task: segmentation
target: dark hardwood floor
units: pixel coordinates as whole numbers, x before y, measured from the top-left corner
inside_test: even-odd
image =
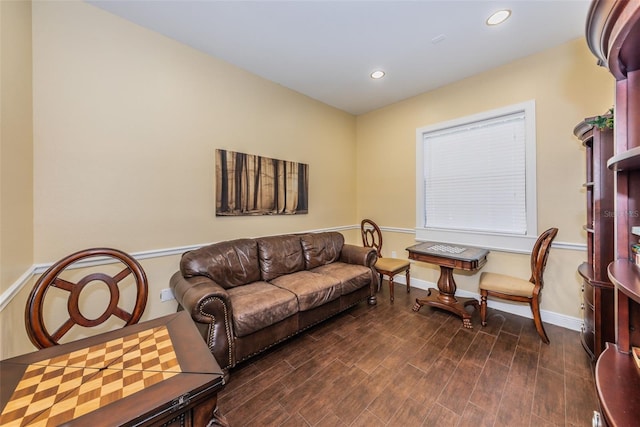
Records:
[[[411,310],[416,297],[425,296],[425,291],[413,288],[408,295],[403,285],[396,285],[395,303],[390,304],[385,281],[376,306],[370,307],[365,302],[233,369],[228,383],[219,396],[219,407],[232,427],[253,426],[589,426],[597,403],[591,365],[580,343],[578,332],[544,324],[552,344],[541,344],[532,320],[489,309],[488,326],[481,327],[478,313],[473,314],[473,330],[464,329],[459,317],[425,306],[417,314]]]

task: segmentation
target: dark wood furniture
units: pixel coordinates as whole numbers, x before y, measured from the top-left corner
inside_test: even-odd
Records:
[[[84,327],[94,327],[102,324],[113,315],[124,321],[124,327],[138,322],[144,311],[146,305],[148,293],[148,285],[146,275],[139,263],[132,257],[126,253],[116,249],[106,248],[93,248],[76,252],[63,258],[52,266],[39,278],[31,292],[25,308],[25,322],[28,335],[33,344],[39,348],[46,348],[58,344],[60,339],[76,325]],[[108,287],[110,294],[109,304],[101,315],[94,319],[90,319],[84,316],[79,306],[81,292],[86,285],[93,282],[102,282]],[[68,302],[67,307],[69,318],[60,326],[52,332],[48,330],[43,313],[47,292],[54,287],[68,292]],[[123,265],[123,269],[115,275],[93,272],[74,282],[65,277],[64,271],[75,265],[91,261],[98,261],[102,263],[117,262]],[[130,276],[133,278],[136,291],[136,297],[131,313],[121,306],[119,284]]]
[[[605,422],[612,426],[636,426],[640,417],[640,372],[635,365],[630,352],[632,346],[640,346],[640,268],[633,263],[630,246],[638,240],[631,232],[632,227],[640,225],[640,1],[613,1],[595,0],[591,5],[588,16],[586,34],[589,47],[599,60],[600,65],[606,65],[616,80],[614,114],[614,154],[607,163],[615,173],[615,261],[608,266],[608,275],[615,288],[615,344],[608,344],[598,359],[595,371],[596,386]]]
[[[486,327],[487,307],[487,297],[491,296],[511,301],[528,303],[531,309],[536,329],[542,341],[548,344],[549,340],[542,322],[540,312],[540,304],[541,294],[544,284],[543,277],[551,245],[558,232],[558,228],[551,228],[540,234],[533,247],[530,259],[531,277],[527,280],[497,273],[482,273],[479,284],[481,295],[480,309],[482,325]]]
[[[369,219],[365,219],[361,221],[361,234],[364,247],[371,247],[376,249],[378,256],[378,260],[376,261],[375,268],[379,274],[380,285],[383,280],[383,275],[388,277],[390,293],[390,301],[394,302],[394,276],[404,273],[406,278],[406,286],[407,292],[410,292],[410,261],[396,258],[384,258],[382,255],[382,246],[383,240],[381,230],[375,222]]]
[[[591,359],[595,361],[604,349],[606,342],[614,342],[614,297],[613,286],[608,278],[607,267],[614,258],[614,247],[613,238],[615,213],[614,206],[614,174],[607,166],[607,162],[613,155],[613,130],[609,128],[599,128],[590,123],[597,117],[590,117],[579,123],[574,129],[574,134],[582,143],[586,151],[586,181],[584,185],[586,191],[587,215],[585,228],[587,235],[587,261],[578,266],[578,272],[583,279],[582,294],[583,323],[581,333],[581,342]]]
[[[176,423],[185,426],[205,426],[209,423],[225,425],[226,421],[217,412],[217,393],[224,384],[222,371],[199,334],[188,313],[182,312],[66,344],[51,347],[0,362],[0,425],[19,425],[112,426],[158,426]]]
[[[454,279],[453,270],[458,269],[469,271],[475,271],[483,267],[486,263],[489,251],[481,248],[465,247],[437,242],[424,242],[407,248],[409,259],[438,265],[440,269],[440,276],[437,283],[438,289],[429,289],[427,298],[417,298],[413,309],[416,313],[425,304],[451,312],[462,317],[464,327],[472,329],[471,314],[464,309],[470,305],[478,310],[479,306],[477,299],[455,297],[457,286]]]

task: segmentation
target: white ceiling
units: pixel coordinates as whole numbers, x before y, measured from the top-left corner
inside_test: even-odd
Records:
[[[584,35],[586,18],[590,0],[452,0],[392,1],[300,0],[296,1],[86,0],[92,4],[289,88],[352,114],[361,114],[434,89]],[[499,27],[487,27],[484,20],[493,12],[502,8],[512,9],[512,17]],[[368,76],[374,69],[383,69],[387,74],[383,80],[373,80]],[[445,37],[439,43],[433,39]]]

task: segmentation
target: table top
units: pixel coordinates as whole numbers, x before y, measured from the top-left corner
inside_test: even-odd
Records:
[[[0,426],[17,425],[44,426],[65,424],[71,426],[106,425],[138,425],[152,414],[168,413],[198,395],[220,387],[224,384],[222,371],[209,350],[188,313],[182,312],[73,342],[40,350],[32,353],[0,361]]]
[[[464,261],[478,261],[486,257],[489,252],[487,249],[446,243],[442,242],[423,242],[405,249],[411,253],[440,257]]]

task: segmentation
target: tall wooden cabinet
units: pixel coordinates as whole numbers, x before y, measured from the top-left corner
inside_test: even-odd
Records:
[[[615,94],[614,154],[606,163],[615,174],[614,182],[615,192],[614,261],[608,266],[608,275],[615,288],[615,344],[608,344],[598,359],[595,372],[596,386],[605,422],[612,426],[637,426],[640,422],[640,370],[636,366],[630,353],[632,346],[640,347],[640,269],[632,260],[631,245],[638,241],[638,237],[632,234],[632,227],[640,226],[640,1],[612,0],[593,0],[587,19],[587,43],[601,65],[605,65],[616,79]]]
[[[607,166],[607,162],[613,155],[613,130],[609,128],[599,128],[591,124],[596,117],[590,117],[575,126],[574,135],[580,139],[585,147],[586,155],[586,180],[585,184],[587,204],[587,215],[585,229],[587,233],[587,261],[579,266],[578,271],[583,279],[583,320],[581,339],[583,346],[591,358],[595,360],[605,348],[606,342],[614,342],[614,289],[608,277],[607,270],[608,265],[614,258],[614,174]]]

